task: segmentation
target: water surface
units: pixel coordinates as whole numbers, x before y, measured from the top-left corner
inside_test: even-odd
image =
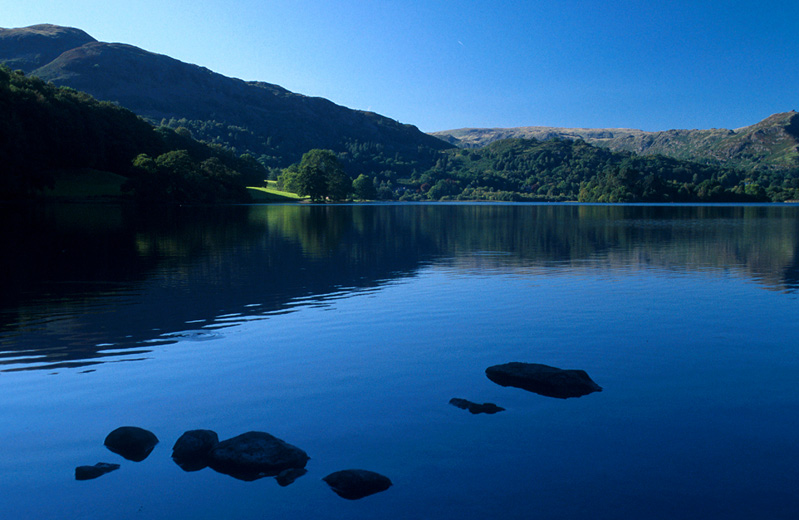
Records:
[[[5,443],[0,472],[4,516],[46,518],[596,518],[795,518],[799,507],[794,481],[799,481],[796,315],[799,310],[799,207],[793,206],[406,205],[318,206],[299,205],[168,209],[145,212],[114,206],[3,207],[4,224],[0,316],[0,437]],[[171,446],[184,430],[212,428],[224,439],[251,430],[264,430],[304,449],[311,456],[307,474],[286,488],[269,478],[244,483],[212,470],[186,473],[170,460]],[[559,400],[496,385],[484,376],[485,367],[513,360],[584,369],[604,390],[577,399]],[[395,482],[388,491],[354,502],[335,496],[321,480],[327,473],[353,467],[379,471]],[[122,424],[151,429],[162,441],[143,463],[129,462],[102,447],[104,436]],[[74,467],[102,461],[122,464],[119,470],[91,481],[74,481]],[[494,415],[475,415],[447,404],[452,397],[495,403],[507,410]]]

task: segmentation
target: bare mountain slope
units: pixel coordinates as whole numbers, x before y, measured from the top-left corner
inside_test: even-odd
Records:
[[[452,144],[466,148],[480,147],[497,140],[509,138],[522,138],[544,140],[556,138],[578,139],[616,151],[629,151],[644,155],[649,154],[658,154],[681,159],[728,163],[750,168],[760,168],[781,170],[799,168],[799,113],[792,111],[773,115],[756,124],[738,129],[675,130],[648,132],[632,129],[596,129],[540,127],[494,128],[469,128],[436,132],[432,134]]]
[[[4,61],[9,68],[22,70],[27,73],[46,64],[68,50],[96,40],[82,30],[46,24],[42,24],[24,28],[5,29],[0,27],[0,61]]]

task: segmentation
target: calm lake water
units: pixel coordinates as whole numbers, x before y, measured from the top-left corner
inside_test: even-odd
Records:
[[[410,205],[288,206],[164,209],[145,212],[113,206],[2,207],[0,278],[0,514],[4,518],[97,519],[362,519],[799,519],[799,318],[799,206]],[[250,430],[266,431],[308,452],[307,474],[285,488],[270,477],[247,483],[208,469],[186,473],[170,459],[172,445],[185,430],[212,428],[223,440]],[[557,399],[495,384],[485,377],[486,367],[514,360],[584,370],[605,390],[575,399]],[[320,479],[347,467],[369,469],[386,475],[395,483],[389,490],[353,502],[339,497]],[[124,424],[154,431],[161,441],[145,461],[129,462],[103,447],[105,435]],[[75,481],[74,467],[102,462],[120,463],[121,469],[91,481]],[[448,403],[452,397],[495,403],[507,410],[493,415],[473,415]]]

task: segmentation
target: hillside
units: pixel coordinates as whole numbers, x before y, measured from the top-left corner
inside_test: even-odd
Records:
[[[28,73],[48,63],[66,51],[96,40],[83,31],[77,29],[44,24],[24,28],[6,29],[0,27],[0,61],[13,70],[21,70]]]
[[[28,65],[27,72],[48,81],[89,93],[96,98],[120,104],[156,124],[188,128],[196,138],[233,148],[238,153],[251,153],[267,167],[284,167],[299,160],[302,154],[312,148],[326,148],[338,152],[352,171],[394,170],[398,173],[429,167],[438,151],[451,146],[413,127],[374,113],[349,109],[322,98],[303,96],[269,83],[245,81],[220,75],[204,68],[125,44],[97,42],[80,30],[50,26],[34,26],[29,28],[0,30],[0,63]]]
[[[266,171],[251,157],[237,157],[220,147],[210,146],[167,128],[157,129],[130,111],[109,102],[100,102],[85,93],[64,87],[60,87],[0,66],[0,165],[0,200],[42,197],[135,197],[144,202],[200,203],[205,202],[244,202],[249,200],[245,185],[263,180]]]
[[[752,170],[764,170],[787,171],[799,169],[799,113],[792,111],[773,115],[756,124],[738,129],[674,130],[652,132],[630,129],[596,129],[541,127],[495,128],[468,128],[436,132],[431,134],[463,148],[479,148],[497,140],[512,138],[520,138],[544,140],[555,138],[578,139],[616,151],[626,151],[646,155],[659,154],[680,159],[720,163]]]
[[[589,144],[582,140],[556,138],[542,141],[534,139],[501,139],[479,149],[446,151],[431,170],[409,180],[406,184],[409,190],[404,198],[414,200],[437,200],[444,199],[467,200],[625,202],[754,202],[792,198],[799,194],[799,183],[784,181],[760,185],[756,180],[736,170],[712,164],[703,164],[658,155],[641,156],[628,152],[617,152]]]
[[[212,192],[208,179],[250,179],[260,184],[270,167],[270,178],[280,178],[281,169],[298,162],[305,152],[317,148],[333,150],[349,176],[372,183],[378,198],[413,200],[576,200],[606,202],[781,201],[799,198],[799,113],[776,114],[755,125],[735,130],[676,130],[649,132],[631,129],[576,129],[537,127],[501,129],[463,129],[429,135],[381,115],[346,108],[325,99],[299,95],[274,84],[243,81],[126,44],[100,42],[78,29],[43,25],[20,29],[0,29],[0,60],[22,67],[33,79],[24,89],[29,95],[4,101],[17,113],[4,122],[1,154],[23,187],[8,182],[6,188],[28,193],[51,183],[53,169],[88,168],[132,178],[127,185],[143,199],[193,201]],[[109,110],[127,108],[161,128],[155,130],[157,145],[128,146],[133,139],[99,119],[72,112],[76,101],[85,101],[83,91],[103,100],[96,114],[113,114]],[[12,95],[26,77],[6,69]],[[27,134],[26,148],[14,147]],[[43,98],[59,102],[35,106]],[[141,138],[154,130],[148,130],[133,133]],[[102,144],[98,151],[84,144]],[[128,125],[136,118],[127,112]],[[59,84],[71,89],[54,89]]]

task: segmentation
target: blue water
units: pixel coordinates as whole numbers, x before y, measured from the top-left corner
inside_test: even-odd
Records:
[[[794,519],[799,513],[799,468],[798,321],[799,207],[644,207],[485,205],[389,205],[319,207],[267,206],[234,209],[201,222],[191,210],[151,221],[110,207],[56,209],[42,217],[40,228],[80,243],[92,258],[76,253],[74,267],[56,263],[68,255],[54,234],[18,252],[16,283],[4,298],[0,356],[0,510],[4,518],[208,518],[327,518]],[[246,483],[207,469],[187,474],[169,459],[173,443],[185,430],[214,429],[222,440],[250,430],[268,431],[309,453],[308,473],[284,489],[271,478]],[[586,370],[604,391],[563,401],[496,385],[485,377],[484,368],[513,360]],[[337,497],[320,478],[347,467],[369,469],[390,477],[394,484],[388,491],[353,502]],[[129,462],[103,448],[106,433],[125,424],[151,429],[162,441],[143,463]],[[91,481],[74,481],[74,467],[102,461],[122,464],[119,470]],[[447,403],[452,397],[495,403],[507,410],[494,415],[473,415]],[[31,221],[25,209],[8,218]]]

